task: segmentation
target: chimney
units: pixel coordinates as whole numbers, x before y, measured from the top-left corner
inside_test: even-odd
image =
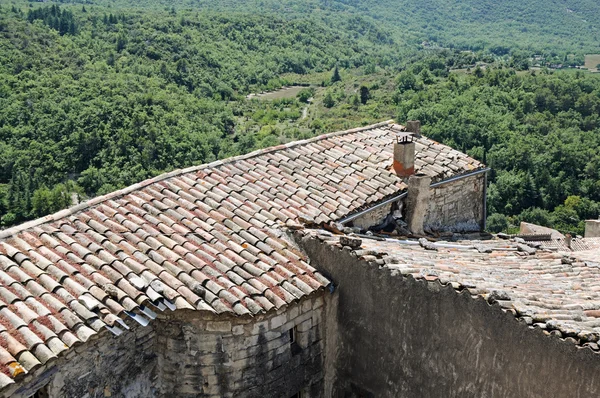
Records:
[[[421,125],[419,120],[412,120],[406,122],[406,131],[409,132],[413,133],[414,136],[418,138],[421,137],[420,130]]]
[[[409,230],[414,234],[419,235],[424,235],[424,223],[429,204],[431,177],[421,174],[411,175],[408,181],[407,210],[407,217],[406,217]]]
[[[414,174],[415,149],[415,145],[412,134],[402,133],[397,135],[397,138],[394,147],[393,170],[400,177],[408,177]]]
[[[600,237],[600,219],[596,220],[586,220],[584,237],[587,238]]]
[[[565,245],[566,245],[568,249],[572,249],[571,244],[572,246],[572,238],[571,234],[568,234],[568,232],[565,236]]]

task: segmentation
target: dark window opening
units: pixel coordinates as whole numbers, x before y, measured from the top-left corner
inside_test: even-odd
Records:
[[[291,398],[302,398],[303,395],[301,391],[298,392],[290,397]]]
[[[289,330],[290,343],[292,356],[299,354],[302,350],[300,346],[297,341],[297,329],[298,328],[294,327]]]
[[[29,398],[49,398],[49,395],[47,386],[45,386],[41,388],[34,394]]]
[[[296,342],[297,331],[296,327],[294,327],[289,330],[290,342],[290,344],[292,344]]]

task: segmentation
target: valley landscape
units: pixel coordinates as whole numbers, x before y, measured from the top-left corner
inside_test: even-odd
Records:
[[[218,0],[0,0],[0,398],[404,398],[426,397],[591,398],[600,396],[600,200],[600,3],[592,0]]]
[[[482,1],[442,2],[343,1],[139,2],[98,0],[54,3],[0,2],[0,220],[5,227],[50,213],[90,197],[107,193],[166,171],[223,158],[323,133],[389,119],[421,119],[424,133],[491,165],[489,196],[490,229],[508,231],[522,221],[531,221],[581,235],[584,219],[598,216],[600,197],[600,82],[593,72],[600,34],[592,21],[600,12],[600,6],[590,1],[544,3],[504,1],[491,6]],[[310,97],[253,95],[300,84],[308,88]],[[336,67],[341,80],[331,80]]]

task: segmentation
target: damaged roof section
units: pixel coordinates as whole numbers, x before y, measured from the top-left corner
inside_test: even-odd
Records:
[[[571,252],[578,252],[579,257],[584,252],[600,252],[600,237],[588,237],[589,232],[586,224],[586,237],[576,236],[574,237],[569,234],[563,234],[557,230],[550,228],[530,223],[522,222],[521,221],[519,235],[511,236],[516,240],[526,243],[533,247],[551,251],[568,253]],[[502,234],[498,235],[509,239],[511,235]],[[587,221],[589,223],[594,221]]]
[[[326,230],[307,230],[297,232],[303,236],[316,238],[328,245],[350,251],[354,256],[392,273],[432,283],[450,284],[454,289],[461,292],[465,290],[474,298],[482,297],[490,303],[496,303],[506,312],[510,312],[523,321],[531,328],[539,328],[549,335],[554,335],[599,352],[600,324],[600,263],[594,262],[599,250],[594,250],[596,257],[592,257],[592,251],[572,252],[558,252],[535,248],[518,241],[496,240],[474,240],[454,242],[368,237],[357,238],[351,235],[335,235]]]
[[[328,223],[402,192],[407,186],[391,169],[393,137],[404,128],[386,121],[376,125],[330,134],[184,170],[171,172],[52,215],[0,232],[0,388],[106,329],[116,334],[123,333],[131,322],[146,324],[161,310],[191,309],[238,315],[252,315],[280,308],[327,286],[329,281],[308,264],[308,259],[281,233],[284,227],[301,228],[300,221],[309,219],[316,223]],[[482,168],[479,162],[455,150],[420,136],[416,141],[415,169],[438,181]]]

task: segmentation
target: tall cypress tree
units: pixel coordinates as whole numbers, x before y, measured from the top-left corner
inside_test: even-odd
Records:
[[[342,80],[341,79],[339,72],[337,64],[336,66],[331,79],[331,83],[334,83]]]

